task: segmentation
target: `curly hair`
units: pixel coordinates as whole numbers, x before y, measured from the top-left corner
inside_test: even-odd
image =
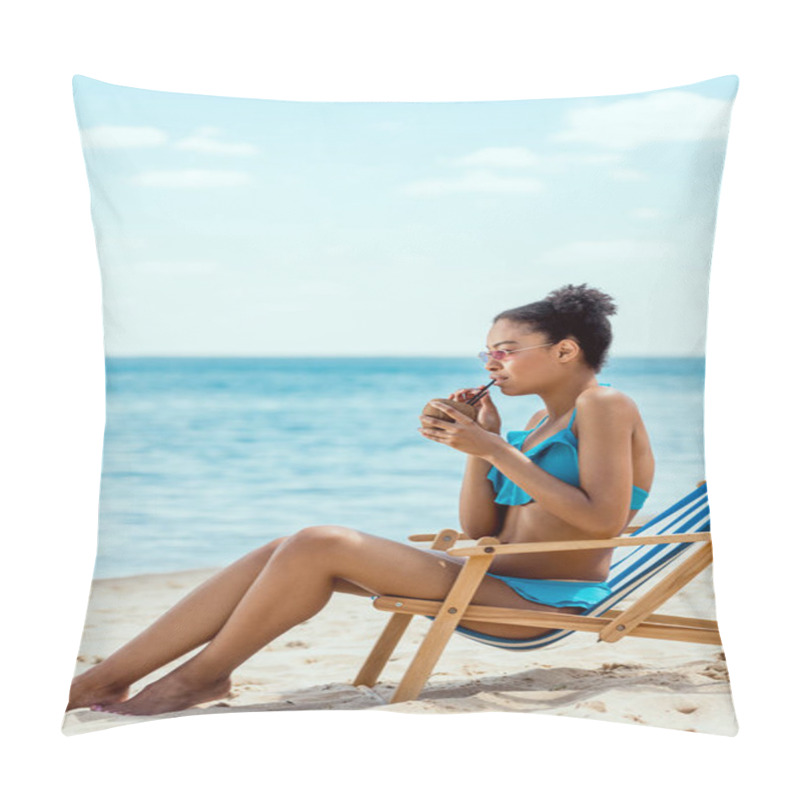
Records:
[[[566,338],[574,339],[581,348],[586,364],[597,373],[605,363],[612,338],[611,326],[608,317],[615,314],[617,310],[614,300],[607,294],[584,283],[578,286],[570,284],[551,292],[542,300],[502,312],[494,318],[494,322],[505,320],[528,326],[532,332],[542,332],[554,344]]]

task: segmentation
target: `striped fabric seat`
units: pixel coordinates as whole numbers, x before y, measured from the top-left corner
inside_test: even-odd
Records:
[[[677,559],[689,548],[696,547],[693,543],[667,543],[660,545],[645,545],[638,547],[621,547],[615,552],[607,582],[613,592],[609,597],[583,612],[583,616],[598,617],[611,609]],[[707,494],[707,487],[704,482],[700,487],[638,529],[632,536],[655,535],[667,537],[671,534],[703,532],[710,530],[710,516]],[[556,630],[534,638],[521,640],[502,638],[475,632],[460,626],[455,631],[475,641],[510,650],[531,650],[545,647],[563,639],[575,632],[568,630]]]

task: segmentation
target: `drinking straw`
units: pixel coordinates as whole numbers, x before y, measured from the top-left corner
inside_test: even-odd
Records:
[[[466,402],[467,405],[473,405],[483,397],[487,393],[489,389],[496,381],[496,379],[493,379],[483,387],[476,395]]]

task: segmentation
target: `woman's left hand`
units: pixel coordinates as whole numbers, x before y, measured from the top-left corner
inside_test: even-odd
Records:
[[[447,405],[431,401],[431,405],[448,415],[452,421],[444,420],[426,415],[420,416],[423,427],[417,429],[427,438],[445,444],[467,454],[482,457],[488,456],[498,444],[504,442],[499,435],[486,430],[480,425],[462,413]]]

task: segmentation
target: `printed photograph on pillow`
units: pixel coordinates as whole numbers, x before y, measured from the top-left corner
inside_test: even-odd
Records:
[[[453,102],[307,102],[192,95],[123,87],[76,75],[73,85],[102,281],[107,408],[94,577],[63,730],[71,735],[158,718],[242,711],[385,709],[429,714],[498,711],[551,714],[722,735],[738,731],[716,619],[703,431],[706,313],[717,207],[737,76],[635,94],[540,100]]]

